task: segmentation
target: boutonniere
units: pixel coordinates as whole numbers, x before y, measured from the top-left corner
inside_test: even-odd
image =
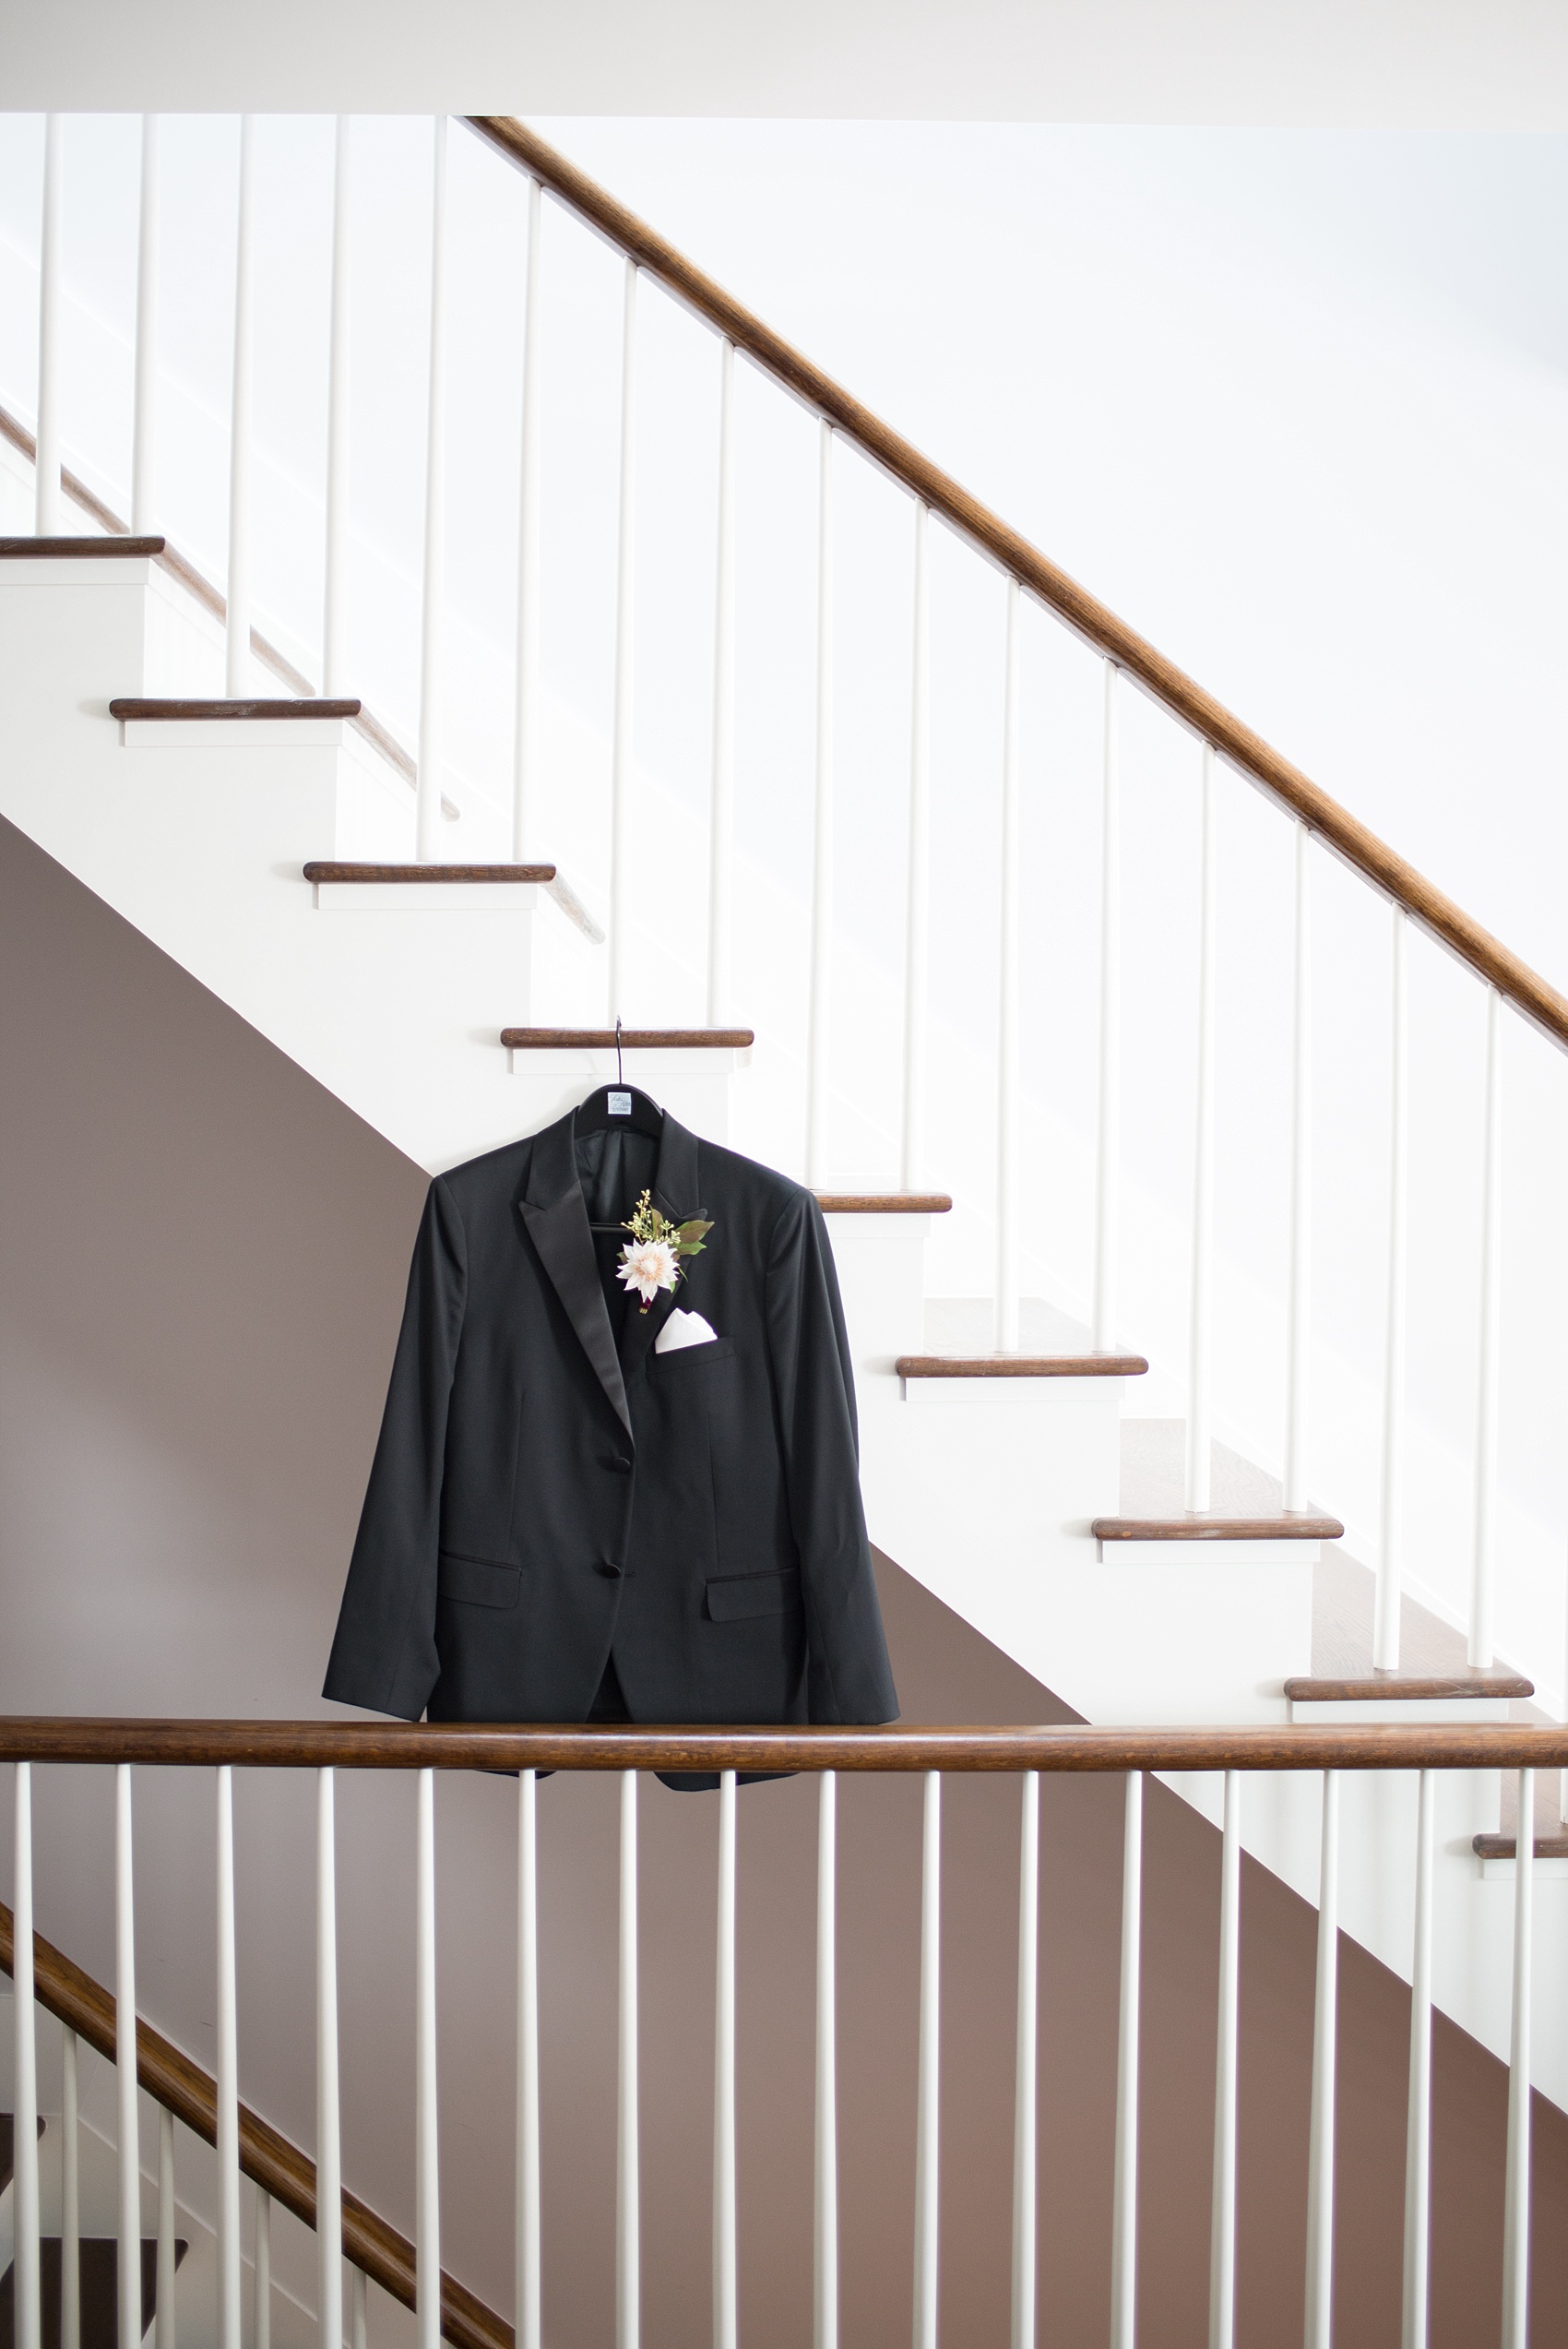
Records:
[[[659,1292],[672,1292],[683,1276],[684,1259],[701,1252],[713,1222],[694,1218],[678,1224],[669,1222],[651,1203],[649,1191],[644,1190],[630,1219],[622,1226],[633,1235],[624,1246],[617,1276],[629,1292],[635,1291],[641,1300],[639,1310],[645,1315]]]

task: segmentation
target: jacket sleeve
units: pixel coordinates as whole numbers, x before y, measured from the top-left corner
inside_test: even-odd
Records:
[[[412,1720],[421,1717],[438,1675],[435,1621],[440,1508],[448,1408],[466,1298],[467,1254],[462,1221],[444,1182],[431,1185],[413,1253],[402,1323],[385,1409],[327,1669],[325,1697]]]
[[[897,1718],[898,1711],[873,1571],[859,1482],[858,1439],[851,1363],[830,1245],[820,1208],[810,1193],[802,1191],[788,1203],[773,1233],[768,1252],[766,1306],[792,1530],[800,1557],[808,1643],[808,1716],[815,1723],[880,1723]]]

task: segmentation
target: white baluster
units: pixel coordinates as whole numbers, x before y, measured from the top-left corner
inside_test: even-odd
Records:
[[[1235,2335],[1236,2162],[1240,1945],[1240,1819],[1241,1776],[1238,1771],[1225,1774],[1212,2199],[1209,2349],[1232,2349]]]
[[[541,249],[542,188],[537,180],[529,182],[519,483],[513,817],[513,855],[517,862],[527,862],[534,828],[533,794],[537,757],[537,722],[539,693],[541,393],[540,389]]]
[[[832,425],[824,418],[819,424],[818,547],[815,754],[807,1055],[806,1181],[820,1182],[825,1171],[829,1063],[833,913],[834,714],[832,473],[834,436]]]
[[[33,1949],[33,1881],[30,1764],[19,1761],[15,1767],[13,1969],[15,2046],[13,2145],[13,2237],[14,2337],[18,2349],[39,2349],[42,2336],[39,2231],[38,2105]]]
[[[341,697],[349,690],[348,608],[350,539],[350,231],[351,175],[351,117],[341,113],[336,123],[333,219],[326,508],[323,690],[329,697]]]
[[[217,2223],[219,2349],[242,2349],[242,2246],[241,2242],[234,1859],[232,1769],[225,1764],[217,1770],[217,1815],[216,2143],[218,2163]]]
[[[1120,1186],[1121,998],[1121,914],[1117,667],[1108,659],[1103,673],[1102,812],[1099,1069],[1093,1344],[1096,1353],[1113,1352],[1116,1333]]]
[[[255,2199],[255,2224],[253,2310],[253,2349],[270,2349],[271,2253],[271,2197],[258,2187]]]
[[[142,123],[137,292],[131,529],[133,535],[147,535],[152,531],[154,475],[157,428],[160,177],[159,169],[159,116],[144,113]]]
[[[736,1772],[725,1770],[720,1782],[715,2044],[713,2249],[713,2349],[738,2349],[738,2297],[736,2176],[735,1996],[736,1938]]]
[[[61,2349],[81,2349],[79,2123],[77,2037],[68,2026],[63,2030]]]
[[[118,2173],[117,2222],[118,2247],[117,2295],[119,2349],[137,2349],[142,2339],[140,2260],[141,2227],[135,1951],[132,1790],[130,1766],[116,1766],[116,2029]]]
[[[1136,2310],[1137,2180],[1143,1780],[1140,1772],[1129,1772],[1126,1779],[1113,2201],[1111,2349],[1134,2349]]]
[[[994,1344],[998,1352],[1016,1352],[1019,1342],[1020,1282],[1017,1259],[1018,916],[1020,841],[1019,807],[1019,585],[1014,578],[1007,582],[1002,810],[997,1079],[996,1246]]]
[[[364,2272],[360,2267],[350,2267],[350,2349],[367,2349],[367,2280]]]
[[[254,386],[254,116],[241,117],[236,245],[231,428],[229,526],[226,626],[226,692],[231,698],[246,698],[251,685],[253,393]]]
[[[817,1895],[814,2273],[814,2349],[838,2349],[838,2254],[836,1958],[836,1772],[825,1771],[820,1774]]]
[[[1039,1773],[1021,1773],[1021,1813],[1017,2004],[1016,2012],[1011,2349],[1035,2349],[1037,2301],[1037,2119],[1039,1836]]]
[[[538,1938],[537,1773],[529,1769],[519,1773],[517,2039],[515,2249],[517,2349],[540,2349],[541,2260],[540,2213]]]
[[[1487,1008],[1480,1300],[1476,1445],[1474,1545],[1468,1662],[1472,1667],[1489,1668],[1494,1661],[1494,1601],[1502,1288],[1503,998],[1498,989],[1488,988]]]
[[[637,1783],[635,1770],[622,1772],[620,1865],[620,1953],[618,2040],[616,2319],[616,2349],[638,2349],[640,2335],[640,2175],[639,2171],[637,1922]]]
[[[941,1776],[935,1771],[926,1773],[924,1789],[915,2215],[913,2349],[937,2349],[939,2305],[940,2156]]]
[[[1185,1507],[1189,1511],[1206,1512],[1211,1503],[1212,1323],[1216,1044],[1218,815],[1216,761],[1212,746],[1205,742],[1202,757],[1197,1056],[1189,1341],[1189,1392],[1185,1472]]]
[[[908,828],[903,1091],[900,1178],[906,1190],[919,1189],[922,1175],[924,1145],[929,938],[930,674],[928,555],[929,512],[923,502],[915,503],[909,788]]]
[[[731,991],[734,734],[734,635],[733,346],[726,338],[721,343],[710,806],[707,1017],[710,1025],[722,1025],[728,1013]]]
[[[316,1918],[316,2128],[317,2137],[316,2226],[318,2330],[320,2349],[340,2349],[342,2328],[340,2115],[338,1972],[336,1922],[335,1771],[328,1768],[318,1771]],[[422,1804],[419,1898],[423,1899],[423,1812]],[[424,2017],[422,1978],[419,2019],[422,2029]],[[418,2079],[422,2095],[424,2084],[422,2054]],[[422,2127],[419,2148],[422,2164],[423,2139]],[[424,1961],[422,1932],[419,1961]]]
[[[1503,2283],[1502,2349],[1527,2349],[1531,2171],[1531,2030],[1533,1883],[1535,1851],[1533,1768],[1518,1771],[1511,2034],[1503,2236]]]
[[[1294,937],[1291,1165],[1286,1405],[1286,1433],[1283,1505],[1288,1513],[1306,1510],[1308,1487],[1307,1455],[1311,1365],[1312,1063],[1311,833],[1304,821],[1296,825]]]
[[[177,2349],[177,2324],[175,2300],[176,2253],[173,2115],[165,2107],[159,2107],[159,2167],[155,2280],[155,2349]]]
[[[1380,1546],[1374,1602],[1373,1669],[1396,1670],[1399,1662],[1401,1626],[1408,1229],[1407,1165],[1408,1115],[1408,919],[1403,906],[1396,901],[1392,914],[1391,998],[1390,1163]]]
[[[61,337],[63,301],[63,120],[59,114],[46,115],[41,243],[37,433],[35,454],[35,531],[40,537],[58,535],[61,529]]]
[[[445,116],[437,115],[434,121],[431,281],[421,662],[421,685],[416,805],[417,857],[422,863],[439,862],[441,854],[442,793],[440,739],[445,527],[445,304],[448,131]]]
[[[1332,2327],[1338,1938],[1337,1934],[1339,1774],[1332,1771],[1323,1773],[1317,1958],[1308,2183],[1305,2349],[1330,2349]]]
[[[1408,2077],[1401,2349],[1427,2349],[1428,2337],[1431,2046],[1431,1924],[1435,1773],[1429,1770],[1420,1773]]]
[[[611,791],[611,871],[608,960],[609,1018],[612,1022],[624,1013],[622,996],[626,981],[625,911],[627,897],[626,850],[630,833],[634,726],[636,568],[636,339],[638,270],[630,257],[625,264],[624,288],[620,483]]]
[[[437,2085],[435,1884],[434,1770],[425,1769],[418,1773],[416,1875],[416,2317],[418,2349],[441,2349],[442,2298]],[[340,2307],[340,2273],[338,2282]]]

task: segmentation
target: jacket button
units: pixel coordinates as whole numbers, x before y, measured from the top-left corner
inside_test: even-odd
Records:
[[[608,1470],[620,1474],[628,1474],[632,1473],[633,1463],[630,1459],[618,1455],[606,1455],[601,1458],[600,1465]]]
[[[618,1564],[606,1560],[596,1561],[594,1569],[597,1574],[606,1579],[622,1579],[623,1569]]]

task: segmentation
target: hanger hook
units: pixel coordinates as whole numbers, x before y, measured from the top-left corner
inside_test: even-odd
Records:
[[[622,1053],[622,1018],[617,1014],[615,1028],[617,1060],[617,1086],[624,1086],[624,1077]]]

